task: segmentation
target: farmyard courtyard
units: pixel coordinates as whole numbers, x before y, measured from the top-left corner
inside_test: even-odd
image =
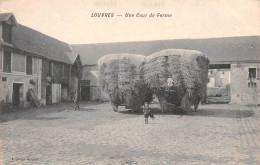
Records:
[[[159,105],[153,103],[152,107],[156,111],[154,120],[149,119],[149,124],[144,124],[144,118],[142,114],[120,113],[114,112],[108,103],[103,103],[99,104],[91,102],[82,102],[80,111],[73,111],[73,103],[66,103],[45,107],[38,110],[33,109],[18,113],[5,114],[0,117],[6,119],[1,121],[1,146],[0,155],[1,164],[112,164],[110,165],[119,164],[153,164],[244,164],[259,164],[259,107],[248,107],[239,105],[219,104],[201,105],[198,112],[192,112],[188,115],[176,114],[161,114],[159,111]]]

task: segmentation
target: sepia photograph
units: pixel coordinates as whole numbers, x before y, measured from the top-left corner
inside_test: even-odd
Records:
[[[203,164],[230,165],[260,165],[260,0],[254,0],[85,0],[0,0],[0,165],[86,165],[199,165]]]

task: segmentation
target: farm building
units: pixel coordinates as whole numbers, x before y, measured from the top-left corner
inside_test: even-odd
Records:
[[[79,54],[74,51],[68,44],[43,34],[39,32],[17,23],[15,16],[11,13],[0,14],[0,88],[1,97],[0,95],[1,106],[11,105],[17,107],[24,107],[28,106],[33,102],[39,105],[41,104],[58,103],[62,100],[69,99],[69,92],[78,90],[80,75],[81,77],[81,60]]]
[[[77,51],[81,56],[83,66],[82,79],[87,82],[82,91],[84,94],[86,100],[102,100],[106,98],[98,88],[97,79],[97,60],[101,57],[107,54],[122,53],[128,53],[145,55],[146,56],[158,51],[166,49],[184,49],[197,50],[202,52],[209,58],[210,62],[208,76],[209,76],[207,88],[207,94],[208,98],[213,98],[216,100],[221,100],[225,102],[247,104],[252,104],[259,100],[260,66],[260,36],[243,36],[239,37],[212,38],[204,39],[187,39],[165,40],[152,41],[134,42],[107,43],[91,44],[83,44],[71,45],[75,51]]]

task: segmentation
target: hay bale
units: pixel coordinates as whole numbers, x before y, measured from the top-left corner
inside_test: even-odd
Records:
[[[110,102],[115,110],[117,110],[117,107],[121,105],[126,105],[126,107],[135,111],[139,110],[143,104],[151,94],[149,87],[143,78],[143,72],[141,67],[145,61],[145,56],[130,54],[111,54],[102,57],[98,60],[99,72],[99,85],[102,91],[106,93],[109,97]]]
[[[145,79],[153,90],[159,101],[163,111],[164,111],[163,104],[165,102],[173,104],[185,110],[189,110],[193,104],[197,108],[200,101],[204,99],[206,95],[206,90],[208,71],[208,67],[209,61],[201,52],[193,50],[171,49],[166,49],[147,56],[145,65],[144,66],[144,75]],[[168,76],[171,76],[173,80],[173,86],[169,88],[167,82]]]

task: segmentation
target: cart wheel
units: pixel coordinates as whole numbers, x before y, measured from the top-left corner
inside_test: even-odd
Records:
[[[194,107],[195,113],[197,111],[198,107],[198,105],[194,105]]]
[[[112,105],[113,110],[116,112],[118,112],[118,106]]]

